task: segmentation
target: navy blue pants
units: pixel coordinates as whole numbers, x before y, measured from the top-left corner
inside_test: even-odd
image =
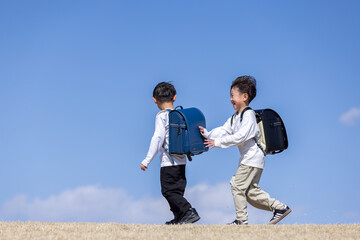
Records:
[[[187,182],[185,175],[185,169],[186,165],[180,165],[176,166],[161,167],[160,175],[161,187],[161,191],[163,196],[165,197],[169,204],[170,208],[174,215],[175,220],[179,221],[191,207],[190,203],[184,198],[184,194]]]

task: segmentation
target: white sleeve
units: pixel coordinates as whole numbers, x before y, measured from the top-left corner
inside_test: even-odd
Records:
[[[245,113],[242,120],[240,128],[233,134],[221,137],[215,139],[215,147],[223,148],[227,148],[232,146],[236,146],[246,141],[255,137],[256,135],[257,125],[255,115],[250,112],[249,110],[248,114]]]
[[[142,162],[141,164],[142,164],[147,167],[157,154],[163,145],[165,138],[166,133],[165,130],[165,123],[161,117],[159,116],[161,115],[157,115],[155,122],[155,130],[153,136],[151,140],[150,146],[146,157]]]
[[[213,139],[220,138],[231,135],[232,131],[231,126],[231,118],[229,118],[225,123],[223,126],[215,128],[209,132],[208,131],[207,138],[209,139]]]

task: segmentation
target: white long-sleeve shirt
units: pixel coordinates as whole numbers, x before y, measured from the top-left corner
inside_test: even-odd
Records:
[[[186,155],[176,155],[172,154],[171,156],[168,154],[167,150],[169,146],[169,111],[165,110],[161,110],[156,116],[155,123],[155,129],[146,158],[140,163],[147,167],[157,154],[160,150],[160,155],[161,167],[181,165],[187,164]],[[174,162],[174,165],[170,158],[171,157]]]
[[[227,120],[223,126],[216,128],[209,132],[205,130],[204,137],[210,139],[215,140],[215,147],[223,148],[227,148],[233,146],[238,146],[241,156],[238,164],[243,164],[245,165],[263,169],[265,161],[265,157],[261,149],[257,145],[255,139],[257,140],[262,136],[257,123],[255,114],[253,110],[249,110],[244,112],[242,121],[240,123],[240,114],[235,115],[231,126],[231,117]]]

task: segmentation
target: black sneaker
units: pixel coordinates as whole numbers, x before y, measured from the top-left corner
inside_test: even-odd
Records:
[[[227,224],[228,225],[248,225],[248,223],[245,219],[245,221],[241,221],[236,219],[232,222]]]
[[[179,223],[175,220],[177,219],[173,219],[164,223],[167,225],[172,225],[177,224]]]
[[[285,208],[281,210],[276,209],[274,212],[274,214],[272,218],[269,223],[270,224],[276,224],[289,214],[291,211],[291,209],[287,206],[285,206]]]
[[[189,209],[185,214],[183,218],[179,221],[179,224],[186,224],[193,223],[199,220],[200,218],[200,217],[197,212],[195,208],[189,208]]]

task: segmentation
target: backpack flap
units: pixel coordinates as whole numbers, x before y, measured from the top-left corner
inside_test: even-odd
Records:
[[[276,154],[281,152],[286,149],[287,149],[288,145],[288,140],[286,130],[283,122],[281,118],[274,110],[270,109],[263,109],[259,110],[255,110],[256,114],[258,125],[262,134],[261,143],[259,143],[263,148],[267,154]]]
[[[187,127],[187,135],[189,146],[189,151],[185,154],[191,155],[195,155],[200,154],[203,152],[208,151],[208,148],[205,148],[204,141],[204,139],[201,134],[199,130],[199,126],[204,126],[202,127],[206,128],[206,123],[205,118],[203,114],[199,109],[195,108],[185,108],[187,109],[182,109],[176,110],[182,114],[185,120]]]

